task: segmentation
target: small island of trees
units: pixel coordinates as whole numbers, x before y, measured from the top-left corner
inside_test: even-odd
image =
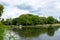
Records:
[[[11,19],[6,19],[6,20],[5,22],[3,18],[2,21],[2,23],[6,25],[24,25],[25,26],[30,25],[34,25],[47,24],[53,24],[58,23],[58,20],[56,19],[52,16],[46,17],[48,18],[44,17],[40,17],[36,15],[28,14],[23,14],[18,17],[13,19],[9,18]]]

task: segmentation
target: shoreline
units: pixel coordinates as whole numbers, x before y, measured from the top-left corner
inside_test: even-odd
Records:
[[[51,26],[52,27],[60,27],[60,24],[40,24],[42,25],[37,25],[25,26],[21,26],[24,27],[46,27],[46,28]]]
[[[28,28],[34,28],[45,27],[45,28],[52,27],[60,27],[60,24],[45,24],[41,25],[34,25],[28,26],[30,25],[25,26],[21,25],[23,26],[11,25],[5,25],[9,27],[7,28],[12,28],[10,29],[17,28],[21,28],[19,29],[27,27]]]

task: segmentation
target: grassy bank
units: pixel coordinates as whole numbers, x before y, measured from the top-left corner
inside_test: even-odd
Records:
[[[0,23],[0,40],[4,40],[5,31],[7,30],[7,27],[4,25]]]
[[[46,27],[44,28],[53,27],[60,27],[60,24],[45,24],[41,25],[35,25],[25,26],[21,26],[11,25],[7,25],[8,29],[15,29],[13,28],[17,29],[21,28],[19,29],[24,28],[26,28],[24,27],[29,28],[35,28]]]
[[[22,27],[50,27],[48,26],[56,27],[60,27],[60,24],[43,24],[39,25],[37,25],[25,26]]]

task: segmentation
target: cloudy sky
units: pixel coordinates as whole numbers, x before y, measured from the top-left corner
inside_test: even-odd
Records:
[[[52,16],[56,18],[59,18],[60,14],[60,0],[0,0],[0,4],[3,4],[5,8],[4,7],[4,12],[2,16],[2,18],[14,18],[20,16],[18,15],[29,13],[41,16],[47,16],[45,17],[50,16]]]

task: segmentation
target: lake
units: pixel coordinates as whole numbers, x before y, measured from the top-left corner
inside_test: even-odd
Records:
[[[13,34],[16,38],[16,39],[11,38],[11,40],[60,40],[60,28],[58,27],[52,27],[44,28],[46,27],[34,28],[27,28],[23,27],[25,28],[20,29],[19,28],[17,32],[14,28],[13,31],[9,30],[6,32],[7,35],[10,31],[12,35]],[[5,35],[4,40],[10,40],[7,38],[9,37]]]

